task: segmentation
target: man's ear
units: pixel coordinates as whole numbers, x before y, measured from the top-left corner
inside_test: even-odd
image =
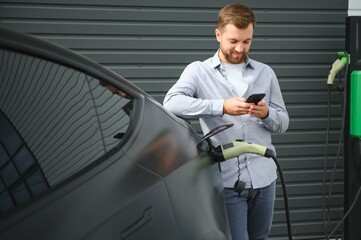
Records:
[[[215,35],[218,42],[222,41],[221,40],[221,31],[219,29],[215,29]]]

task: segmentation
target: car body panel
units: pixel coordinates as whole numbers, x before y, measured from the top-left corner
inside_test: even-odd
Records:
[[[44,171],[44,175],[49,185],[49,189],[6,212],[0,212],[0,239],[7,239],[193,239],[228,239],[229,232],[221,193],[214,186],[214,165],[209,153],[198,148],[201,138],[186,121],[178,118],[167,111],[149,95],[120,76],[86,58],[66,49],[27,35],[0,28],[0,47],[2,51],[1,93],[0,110],[6,115],[12,112],[13,102],[22,97],[14,88],[20,88],[20,84],[14,84],[15,81],[21,81],[19,73],[23,62],[32,68],[26,59],[30,56],[40,63],[36,66],[45,66],[49,63],[54,63],[64,69],[64,73],[68,71],[81,77],[74,78],[68,77],[66,81],[80,83],[83,89],[87,89],[83,95],[75,94],[68,102],[67,97],[74,88],[57,89],[48,99],[62,91],[64,100],[59,97],[59,104],[67,108],[69,102],[89,102],[90,109],[94,111],[94,125],[89,124],[89,109],[80,106],[74,113],[64,112],[71,119],[78,115],[82,117],[82,122],[77,122],[81,117],[75,119],[76,127],[69,119],[67,130],[58,126],[66,126],[61,117],[53,119],[60,122],[56,127],[59,134],[55,134],[36,120],[52,125],[51,117],[45,114],[52,112],[45,107],[47,90],[37,91],[48,86],[48,81],[43,80],[37,85],[31,85],[37,78],[31,80],[27,89],[30,93],[39,92],[45,94],[38,99],[29,94],[28,99],[36,98],[33,102],[25,101],[21,104],[23,109],[16,109],[19,120],[9,116],[10,121],[24,139],[24,143],[36,159],[46,153],[57,161],[51,166],[55,170],[64,163],[60,155],[69,155],[85,144],[93,136],[94,126],[99,124],[99,141],[104,150],[98,155],[91,156],[92,145],[83,149],[94,159],[77,170],[71,168],[79,163],[76,157],[84,151],[80,151],[70,158],[67,169],[62,172],[56,180],[50,180],[51,171],[45,166],[46,156],[40,163],[39,169]],[[44,150],[42,146],[53,140],[49,135],[61,139],[63,132],[80,138],[68,137],[63,144],[51,146]],[[128,121],[124,130],[118,133],[112,129],[122,121],[123,117],[117,118],[120,111]],[[114,94],[108,92],[109,87],[125,92],[127,96],[114,101]],[[52,74],[51,67],[43,67],[50,73],[41,75],[39,79]],[[39,109],[34,104],[43,105],[36,115],[32,109]],[[4,174],[5,164],[0,169],[0,175]],[[77,135],[73,133],[82,128],[86,128]],[[105,90],[97,82],[106,84]],[[18,182],[27,177],[20,175]],[[0,193],[5,194],[8,190],[2,189]],[[24,123],[28,124],[26,129],[21,127]],[[60,82],[63,78],[52,78]],[[39,137],[31,140],[32,135]]]

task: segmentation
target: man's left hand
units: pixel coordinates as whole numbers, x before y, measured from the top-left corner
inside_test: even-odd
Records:
[[[249,110],[249,114],[258,118],[262,119],[267,118],[269,113],[269,109],[267,103],[263,100],[261,101],[259,101],[257,105],[253,104],[250,106]]]

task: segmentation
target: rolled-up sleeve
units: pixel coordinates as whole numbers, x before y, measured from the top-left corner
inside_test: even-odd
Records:
[[[163,104],[164,107],[178,116],[185,118],[197,118],[206,117],[221,116],[223,113],[223,107],[224,99],[205,99],[199,98],[199,90],[207,91],[207,88],[202,86],[200,88],[199,85],[204,85],[204,82],[200,82],[200,77],[199,70],[197,67],[197,62],[194,62],[186,67],[178,80],[168,92],[165,97]],[[203,95],[204,93],[200,94]]]
[[[262,120],[265,126],[272,132],[283,133],[288,129],[289,123],[289,117],[287,112],[283,110],[277,110],[273,108],[269,107],[269,116],[266,118]]]

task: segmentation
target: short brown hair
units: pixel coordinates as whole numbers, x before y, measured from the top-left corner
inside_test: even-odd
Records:
[[[246,29],[251,22],[254,27],[255,25],[256,19],[252,9],[246,6],[241,4],[235,3],[236,4],[231,4],[224,7],[219,11],[218,18],[217,28],[220,30],[228,24],[232,24],[236,26],[236,27],[240,29]]]

